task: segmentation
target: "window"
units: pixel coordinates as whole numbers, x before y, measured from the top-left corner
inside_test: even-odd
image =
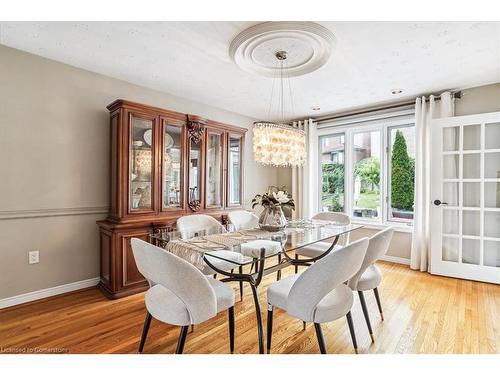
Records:
[[[399,126],[388,128],[388,135],[389,152],[388,161],[388,193],[388,221],[408,221],[413,219],[414,193],[415,151],[415,130],[414,126]]]
[[[320,138],[321,187],[321,211],[331,211],[340,212],[344,211],[344,190],[345,186],[344,177],[344,159],[345,147],[344,134],[335,134]]]
[[[343,126],[327,127],[318,130],[319,142],[320,185],[319,210],[349,213],[353,221],[365,221],[379,223],[392,222],[411,223],[413,219],[414,189],[415,132],[413,114],[397,117],[356,123]]]
[[[381,132],[379,130],[354,133],[352,147],[352,191],[353,195],[352,216],[366,218],[380,218],[381,204],[380,174],[381,154]]]

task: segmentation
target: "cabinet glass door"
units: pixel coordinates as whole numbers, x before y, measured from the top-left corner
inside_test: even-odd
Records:
[[[129,203],[130,211],[138,211],[145,210],[149,211],[152,209],[153,183],[154,159],[153,155],[154,135],[154,119],[141,117],[131,114],[130,117],[130,136],[131,142],[130,146],[129,199]]]
[[[206,153],[206,207],[221,207],[222,203],[223,183],[222,179],[223,173],[222,169],[223,163],[223,133],[209,132],[207,133]]]
[[[228,206],[237,206],[242,204],[242,177],[241,173],[242,163],[242,136],[230,134],[228,138],[228,180],[227,203]]]
[[[190,139],[189,144],[190,148],[189,153],[188,173],[189,173],[188,179],[189,181],[188,202],[188,206],[194,211],[199,210],[201,203],[201,181],[202,176],[201,143],[197,143],[192,139]]]
[[[165,210],[173,210],[182,208],[183,196],[183,185],[182,181],[183,175],[182,171],[183,137],[182,128],[179,126],[171,125],[164,121],[163,124],[163,142],[162,151],[163,155],[162,166],[162,208]]]

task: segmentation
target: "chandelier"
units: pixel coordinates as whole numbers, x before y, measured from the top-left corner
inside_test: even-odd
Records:
[[[275,55],[280,64],[280,80],[278,104],[281,120],[280,122],[262,121],[254,122],[253,133],[253,149],[254,159],[258,162],[265,165],[289,167],[300,166],[304,165],[306,158],[306,151],[305,132],[295,128],[285,123],[284,79],[283,75],[284,71],[283,64],[287,57],[287,51],[277,51]],[[269,115],[271,110],[274,87],[274,81],[273,84],[273,89],[271,93],[271,97],[269,109]],[[290,90],[290,103],[293,103],[290,84],[288,81]]]

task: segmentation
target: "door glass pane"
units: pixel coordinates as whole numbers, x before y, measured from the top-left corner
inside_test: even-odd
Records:
[[[463,182],[463,207],[480,207],[480,190],[481,186],[480,182]]]
[[[414,203],[414,179],[415,157],[415,130],[414,126],[404,126],[396,128],[389,128],[389,142],[390,146],[389,163],[389,185],[390,189],[389,194],[391,204],[388,209],[389,220],[400,221],[407,221],[413,219]]]
[[[480,215],[479,211],[474,211],[464,210],[462,213],[462,234],[472,236],[480,236]]]
[[[447,203],[450,206],[458,206],[459,199],[459,183],[457,182],[447,182],[443,183],[443,194],[442,201]]]
[[[484,155],[485,159],[484,161],[485,163],[485,178],[500,178],[500,153],[485,153]]]
[[[219,134],[209,133],[207,141],[207,159],[206,182],[206,186],[207,190],[206,194],[208,206],[220,206],[222,203],[222,183],[221,178],[222,156],[222,146],[221,142],[222,136]]]
[[[443,178],[448,179],[455,179],[459,178],[459,155],[444,155],[443,158]]]
[[[463,157],[463,177],[464,179],[473,178],[480,178],[480,155],[479,153],[475,153],[473,154],[464,154]]]
[[[189,189],[188,204],[193,208],[197,208],[200,203],[201,171],[201,154],[200,145],[193,140],[191,140],[190,143],[189,168]]]
[[[459,140],[460,128],[458,127],[445,127],[447,128],[443,128],[443,151],[458,151],[459,149]]]
[[[488,212],[488,211],[484,213],[484,236],[487,237],[500,238],[500,212]]]
[[[241,188],[240,185],[240,174],[241,152],[241,138],[237,137],[229,137],[229,152],[228,163],[229,173],[228,177],[229,181],[228,196],[228,205],[234,205],[241,204],[240,197]]]
[[[181,180],[181,145],[182,141],[181,136],[181,128],[176,126],[165,125],[164,130],[164,146],[163,169],[164,173],[163,178],[163,207],[165,208],[181,206],[180,198]]]
[[[462,239],[462,263],[474,264],[478,265],[480,261],[480,240],[476,239]]]
[[[484,243],[484,259],[483,261],[484,265],[489,266],[496,267],[500,267],[500,241],[491,241],[485,240]]]
[[[130,206],[132,210],[137,209],[150,209],[152,206],[152,172],[153,164],[152,153],[153,135],[152,128],[153,124],[152,120],[143,119],[138,117],[132,116],[131,121],[131,143],[130,172]]]
[[[380,191],[380,172],[381,140],[380,131],[371,131],[354,134],[353,159],[354,163],[353,167],[354,175],[353,187],[354,187],[353,195],[354,199],[353,206],[353,217],[378,218],[380,210],[380,202],[381,198]]]
[[[344,170],[345,148],[345,138],[344,134],[340,134],[320,138],[321,156],[321,181],[322,185],[321,192],[321,211],[331,211],[340,212],[344,211]]]
[[[488,208],[500,208],[500,182],[486,182],[484,183],[485,189],[485,207]]]
[[[445,209],[443,211],[443,233],[446,234],[459,234],[459,211],[457,210]]]
[[[490,124],[485,124],[485,148],[488,149],[500,149],[500,123],[488,123]]]
[[[459,244],[458,238],[448,237],[443,237],[442,240],[442,259],[443,261],[447,261],[458,262]]]
[[[464,131],[463,129],[464,134],[463,147],[464,150],[480,150],[480,146],[481,126],[479,125],[467,125],[469,126],[464,126]]]

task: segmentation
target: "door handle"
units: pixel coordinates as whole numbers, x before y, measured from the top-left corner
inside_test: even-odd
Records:
[[[448,205],[448,203],[447,202],[443,202],[439,200],[434,200],[434,205],[438,206],[442,204],[443,205]]]

